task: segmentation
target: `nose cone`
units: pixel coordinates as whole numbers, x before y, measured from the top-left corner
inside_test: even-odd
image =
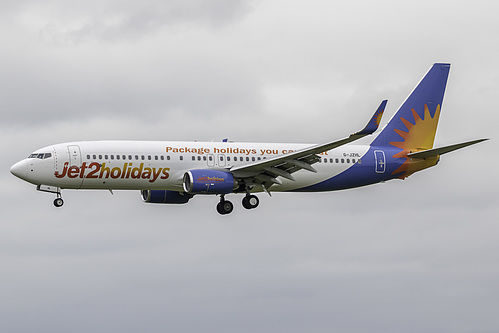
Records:
[[[23,161],[18,162],[11,167],[10,172],[15,176],[24,180],[27,178],[28,166],[27,161],[25,160],[21,160]]]

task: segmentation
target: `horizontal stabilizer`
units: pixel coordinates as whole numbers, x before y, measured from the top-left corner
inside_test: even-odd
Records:
[[[468,146],[488,140],[489,139],[477,139],[479,140],[475,140],[463,143],[451,145],[443,147],[431,149],[423,151],[416,152],[410,153],[407,156],[411,158],[424,159],[428,158],[433,157],[457,150]]]

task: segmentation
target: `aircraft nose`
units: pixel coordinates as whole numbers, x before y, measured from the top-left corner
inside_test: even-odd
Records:
[[[10,168],[10,172],[15,176],[22,179],[26,179],[27,176],[28,166],[26,159],[21,161],[16,163]]]

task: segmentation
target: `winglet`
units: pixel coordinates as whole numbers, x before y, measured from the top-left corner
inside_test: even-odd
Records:
[[[386,106],[387,102],[387,100],[383,100],[368,123],[364,129],[359,132],[352,134],[355,135],[369,135],[375,132],[378,128]]]

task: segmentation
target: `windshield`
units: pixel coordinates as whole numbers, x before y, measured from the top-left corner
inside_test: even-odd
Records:
[[[34,153],[28,156],[30,157],[27,158],[31,158],[46,159],[52,157],[52,154],[50,153]]]

